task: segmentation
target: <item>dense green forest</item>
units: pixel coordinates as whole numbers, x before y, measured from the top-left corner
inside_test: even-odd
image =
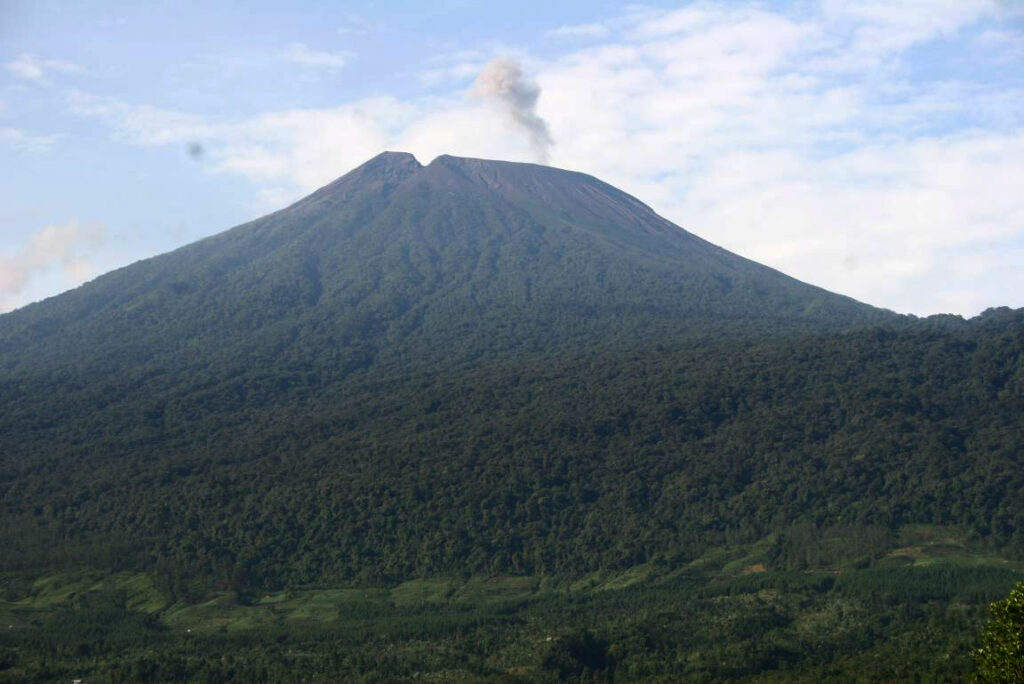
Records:
[[[431,675],[436,681],[723,681],[957,681],[965,677],[989,602],[1006,594],[1024,568],[1024,310],[992,309],[975,318],[898,316],[810,286],[720,249],[663,220],[636,200],[588,176],[528,165],[442,158],[423,168],[408,155],[385,154],[285,210],[171,253],[108,274],[72,292],[0,317],[0,580],[3,590],[0,676],[19,682],[88,676],[90,681],[393,681]]]
[[[155,395],[147,386],[119,387],[100,381],[71,394],[58,380],[51,391],[7,403],[1,429],[8,441],[2,536],[11,552],[1,561],[7,570],[88,565],[155,572],[176,592],[191,596],[216,582],[257,590],[324,582],[391,582],[442,573],[514,573],[572,575],[660,560],[676,565],[726,542],[751,542],[779,532],[773,566],[796,570],[815,561],[793,546],[810,526],[876,530],[846,548],[867,556],[890,543],[884,531],[915,523],[961,526],[1008,558],[1024,558],[1024,473],[1019,467],[1024,409],[1024,328],[1019,311],[1004,310],[958,325],[924,323],[901,331],[877,329],[802,339],[727,342],[711,347],[616,349],[476,367],[456,373],[430,373],[327,386],[315,372],[297,373],[266,367],[215,385],[195,375],[186,386]],[[51,421],[57,394],[65,418],[43,431],[39,420]]]
[[[5,415],[4,429],[32,457],[6,472],[3,567],[9,588],[4,616],[18,625],[1,640],[12,682],[88,673],[97,681],[264,681],[403,680],[432,672],[439,681],[565,681],[599,671],[606,681],[962,681],[984,620],[984,607],[1024,576],[1021,529],[1022,312],[1002,309],[965,323],[938,319],[911,327],[717,345],[595,350],[583,355],[377,380],[338,388],[268,367],[221,384],[144,398],[133,391],[32,444],[37,410],[30,404]],[[141,600],[109,580],[71,581],[84,567],[144,585]],[[110,388],[100,385],[66,397],[72,406]],[[63,581],[75,588],[65,594],[50,587]]]

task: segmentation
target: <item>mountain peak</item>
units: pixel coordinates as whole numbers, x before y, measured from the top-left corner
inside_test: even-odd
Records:
[[[386,197],[406,179],[424,168],[412,154],[404,152],[386,151],[379,154],[298,202],[295,206],[308,210],[320,207],[326,202],[330,205],[354,200],[356,195]]]
[[[338,179],[337,183],[351,177],[364,181],[374,178],[402,180],[409,175],[424,168],[412,154],[406,152],[390,151],[384,151],[364,163]]]
[[[74,292],[0,318],[0,351],[35,348],[33,358],[60,357],[75,339],[97,365],[127,358],[119,340],[130,340],[133,354],[179,359],[182,339],[217,338],[239,358],[252,359],[282,345],[300,358],[310,348],[280,338],[281,331],[316,337],[333,349],[340,339],[353,368],[409,361],[423,367],[528,348],[547,353],[594,344],[709,334],[724,330],[776,329],[835,330],[887,318],[886,313],[800,282],[714,246],[661,217],[637,199],[589,175],[542,165],[441,155],[425,167],[410,153],[389,151],[380,154],[289,207],[200,242],[101,277]],[[153,326],[160,339],[143,339],[125,325],[129,320],[188,321],[188,325]],[[451,330],[467,331],[460,346],[451,346]]]
[[[411,167],[416,169],[423,168],[413,154],[407,152],[397,151],[384,151],[369,160],[357,168],[373,167],[376,168],[386,167],[391,168],[404,168]]]

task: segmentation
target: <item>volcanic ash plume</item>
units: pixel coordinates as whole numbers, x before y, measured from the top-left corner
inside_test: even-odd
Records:
[[[526,79],[519,64],[513,60],[505,58],[495,58],[487,63],[474,82],[471,92],[495,104],[506,114],[527,134],[530,146],[539,162],[546,163],[549,155],[549,150],[553,142],[546,123],[536,112],[535,108],[540,92],[540,88],[537,83]]]

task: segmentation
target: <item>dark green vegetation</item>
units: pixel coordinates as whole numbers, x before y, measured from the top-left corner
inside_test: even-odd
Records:
[[[246,669],[391,677],[452,670],[465,679],[615,676],[617,681],[664,678],[836,678],[963,677],[987,601],[1006,594],[1024,556],[1024,311],[992,310],[976,319],[900,317],[809,286],[714,247],[656,216],[642,204],[593,178],[541,167],[443,157],[422,168],[409,155],[384,154],[290,208],[172,253],[119,270],[65,295],[0,317],[0,571],[8,574],[11,624],[0,668],[44,679],[43,668],[83,667],[94,679],[114,666],[159,668],[123,680],[225,677],[218,649],[234,654],[235,678],[262,677]],[[953,554],[925,564],[914,529],[947,529]],[[88,571],[108,584],[56,600],[50,584]],[[291,618],[303,610],[337,619]],[[194,618],[195,635],[178,629]]]
[[[1018,583],[1006,599],[995,602],[989,608],[991,618],[985,628],[982,645],[972,654],[977,665],[977,670],[972,681],[985,684],[1016,684],[1024,681],[1024,583]]]

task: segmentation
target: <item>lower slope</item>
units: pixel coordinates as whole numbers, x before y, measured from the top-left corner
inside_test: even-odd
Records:
[[[861,556],[888,539],[886,531],[914,523],[957,525],[1014,557],[1024,553],[1024,477],[1019,458],[1024,451],[1024,329],[1021,311],[997,311],[959,326],[939,323],[802,338],[598,349],[447,372],[336,380],[329,374],[268,364],[227,379],[199,375],[156,392],[153,384],[117,385],[120,377],[71,387],[64,378],[39,379],[41,387],[3,386],[0,542],[9,550],[0,561],[6,570],[79,566],[152,571],[178,596],[195,597],[218,583],[249,591],[325,582],[379,583],[453,572],[573,576],[648,562],[683,563],[726,541],[753,540],[800,525],[846,525],[867,530]],[[780,551],[776,563],[798,563],[798,554]]]

